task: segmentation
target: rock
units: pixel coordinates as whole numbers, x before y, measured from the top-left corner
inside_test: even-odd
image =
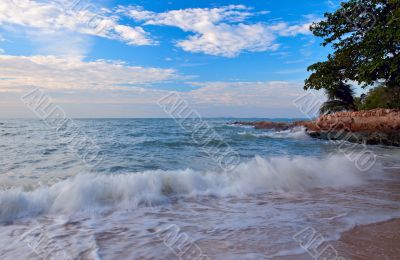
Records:
[[[236,122],[233,124],[248,125],[252,125],[257,129],[263,129],[286,130],[297,126],[301,126],[305,127],[307,132],[311,137],[323,139],[331,139],[336,136],[338,139],[345,138],[352,142],[371,144],[377,144],[395,146],[400,146],[400,110],[388,109],[374,109],[368,111],[340,112],[321,116],[314,121],[296,121],[292,123],[278,122]],[[345,137],[340,133],[351,133]]]

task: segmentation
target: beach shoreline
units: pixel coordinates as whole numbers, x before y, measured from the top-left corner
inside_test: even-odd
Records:
[[[385,221],[362,225],[358,225],[348,230],[343,232],[338,240],[326,242],[321,245],[322,248],[328,245],[333,247],[337,253],[336,258],[332,256],[331,260],[347,260],[351,259],[356,260],[379,259],[400,259],[400,218],[396,218]],[[302,260],[323,259],[323,256],[312,255],[306,252],[306,253],[281,257],[277,257],[276,259],[283,260]]]
[[[212,159],[199,152],[201,148],[184,132],[178,129],[174,120],[119,119],[80,120],[79,125],[88,132],[99,144],[107,159],[91,172],[85,172],[84,166],[68,146],[59,144],[57,135],[42,122],[18,120],[9,123],[10,128],[4,128],[3,165],[15,172],[12,176],[5,175],[12,185],[2,191],[0,217],[4,222],[0,229],[0,259],[33,259],[34,251],[26,244],[38,237],[46,238],[38,241],[36,251],[49,255],[49,245],[59,245],[54,251],[61,249],[72,259],[91,254],[102,258],[157,259],[177,259],[176,254],[157,235],[155,231],[172,226],[181,236],[186,236],[211,259],[323,259],[326,254],[315,257],[301,247],[301,240],[295,235],[307,229],[314,231],[312,238],[321,238],[325,241],[320,253],[326,245],[332,245],[338,252],[336,260],[350,259],[351,254],[360,259],[374,259],[374,252],[364,252],[365,239],[374,242],[387,241],[391,259],[397,255],[391,236],[382,231],[372,231],[366,226],[359,227],[366,232],[346,238],[356,224],[368,224],[400,216],[399,208],[400,194],[399,167],[400,149],[369,146],[378,157],[377,165],[362,174],[354,163],[338,150],[336,144],[310,139],[301,128],[294,136],[290,130],[268,136],[250,127],[231,126],[231,119],[207,119],[207,123],[216,127],[221,134],[244,159],[231,174],[221,174],[221,170],[211,165]],[[58,173],[73,174],[77,177],[63,179],[52,187],[46,185]]]
[[[346,259],[400,259],[400,219],[398,218],[393,219],[381,222],[364,225],[359,225],[348,231],[343,232],[339,240],[333,243],[334,247],[338,250],[339,254],[345,256]]]

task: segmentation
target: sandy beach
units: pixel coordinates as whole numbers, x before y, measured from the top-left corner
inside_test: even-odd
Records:
[[[343,233],[339,241],[334,243],[338,251],[341,252],[346,259],[400,259],[400,219],[394,219],[385,222],[375,223],[374,224],[358,226],[349,231]]]
[[[333,258],[328,260],[338,259],[337,260],[351,259],[356,260],[385,259],[389,260],[400,259],[400,219],[392,219],[392,220],[366,225],[357,226],[350,230],[343,233],[338,241],[331,241],[327,244],[332,245],[337,251],[337,258]],[[313,257],[307,253],[303,253],[305,254],[282,257],[276,259],[295,260],[323,259],[323,256]]]

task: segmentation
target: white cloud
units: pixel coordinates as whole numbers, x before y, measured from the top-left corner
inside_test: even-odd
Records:
[[[141,7],[131,6],[125,7],[121,6],[115,10],[99,9],[86,1],[76,3],[63,0],[54,1],[24,0],[1,0],[0,5],[0,26],[9,29],[10,25],[19,28],[27,28],[26,32],[32,41],[40,43],[40,48],[45,49],[61,38],[75,39],[64,45],[72,48],[61,47],[55,52],[52,48],[48,53],[59,55],[63,52],[67,55],[79,55],[84,56],[88,48],[87,39],[81,35],[92,35],[122,41],[129,45],[154,45],[158,43],[151,38],[149,33],[144,30],[142,26],[129,26],[120,23],[120,17],[122,13],[145,25],[173,26],[193,34],[184,39],[178,40],[176,45],[186,51],[229,57],[234,57],[243,52],[257,52],[276,49],[280,46],[276,41],[279,36],[295,36],[299,34],[308,34],[309,22],[302,24],[291,25],[287,23],[269,24],[258,22],[248,23],[247,19],[255,15],[264,15],[268,12],[254,12],[249,8],[243,5],[232,5],[215,8],[190,8],[157,13],[145,10]],[[63,33],[64,37],[59,35]]]
[[[131,17],[138,21],[146,21],[147,24],[152,24],[176,26],[186,31],[191,31],[193,27],[198,27],[202,25],[206,26],[209,24],[215,24],[221,22],[241,22],[253,15],[250,11],[250,8],[243,5],[230,5],[225,7],[215,8],[190,8],[170,11],[162,13],[156,13],[145,10],[141,7],[136,6],[120,7],[119,11],[126,13]]]
[[[109,10],[105,9],[96,10],[94,6],[85,2],[78,2],[75,6],[69,1],[54,1],[42,2],[30,0],[0,0],[0,26],[5,25],[17,25],[23,27],[33,28],[49,32],[60,31],[64,31],[77,32],[83,34],[94,35],[107,38],[120,40],[131,45],[150,45],[155,43],[141,27],[132,27],[118,24],[119,17],[111,14]]]
[[[274,25],[268,25],[259,22],[250,24],[245,23],[246,19],[254,15],[248,7],[241,5],[231,5],[218,8],[192,8],[170,11],[161,13],[157,13],[144,10],[140,7],[122,7],[118,9],[137,21],[142,21],[146,25],[161,25],[178,27],[184,31],[195,33],[186,39],[178,41],[176,45],[186,51],[193,52],[200,52],[208,54],[229,57],[234,57],[245,51],[256,52],[270,50],[276,50],[279,46],[275,41],[278,36],[294,36],[300,34],[309,34],[308,28],[309,24],[293,25],[289,25],[286,23],[281,23]]]
[[[0,55],[0,84],[0,88],[3,92],[12,91],[17,91],[23,89],[27,86],[32,86],[56,90],[97,90],[106,89],[110,90],[117,89],[124,89],[120,86],[127,83],[133,87],[141,88],[146,84],[157,83],[173,79],[176,79],[180,77],[173,69],[168,69],[148,68],[136,66],[129,66],[123,62],[115,61],[98,60],[94,61],[85,61],[75,58],[65,58],[53,56],[20,56]]]
[[[182,98],[187,101],[190,107],[197,110],[207,116],[224,116],[235,115],[236,112],[230,114],[228,110],[250,109],[254,114],[247,113],[247,116],[259,115],[261,110],[267,117],[270,110],[281,111],[280,115],[284,117],[286,112],[290,110],[301,117],[301,112],[294,104],[295,99],[305,94],[302,83],[296,82],[275,81],[263,82],[222,82],[192,82],[191,85],[199,87],[197,89],[178,93]],[[157,100],[171,93],[167,90],[153,89],[142,89],[134,88],[132,89],[124,89],[104,90],[91,96],[90,101],[77,97],[72,100],[78,103],[87,102],[91,103],[138,104],[146,105],[150,107],[156,108]],[[168,116],[166,113],[160,116]]]
[[[122,62],[101,60],[91,61],[84,61],[79,59],[50,56],[20,56],[0,55],[0,104],[3,108],[0,116],[12,117],[16,115],[23,116],[32,116],[20,101],[20,96],[35,87],[39,87],[45,90],[55,103],[61,105],[70,116],[85,117],[129,116],[166,117],[161,108],[157,106],[157,100],[169,94],[169,90],[155,89],[153,84],[169,82],[185,78],[178,75],[176,71],[168,69],[149,68],[130,66]],[[290,115],[301,116],[300,112],[293,104],[293,100],[304,94],[302,83],[280,82],[194,82],[186,83],[197,87],[196,89],[180,93],[193,109],[197,109],[204,116],[286,116]]]
[[[193,82],[192,85],[201,87],[184,95],[195,104],[204,104],[224,106],[240,106],[263,107],[289,107],[293,106],[293,100],[304,93],[304,91],[301,84],[282,81],[272,81],[268,82]]]
[[[295,36],[301,34],[305,34],[303,35],[310,34],[311,34],[310,29],[309,29],[312,23],[310,22],[298,25],[293,25],[291,26],[284,22],[280,22],[282,23],[279,23],[270,27],[270,29],[274,30],[275,31],[281,36]]]
[[[125,41],[130,45],[148,45],[151,43],[147,37],[144,37],[148,34],[140,27],[134,27],[134,28],[124,25],[116,25],[114,28],[115,32],[120,35],[121,39]]]
[[[171,69],[148,68],[135,66],[129,66],[123,62],[102,60],[88,61],[72,58],[65,58],[53,56],[22,56],[0,55],[0,89],[2,93],[24,91],[28,88],[37,87],[60,93],[98,93],[97,99],[90,99],[85,102],[103,102],[107,103],[113,100],[118,103],[125,102],[141,102],[155,103],[157,99],[168,93],[169,91],[147,88],[153,84],[186,78]],[[301,83],[294,83],[281,81],[263,82],[192,82],[186,83],[198,88],[187,92],[182,92],[181,95],[193,105],[205,105],[269,107],[291,106],[293,99],[304,93]],[[76,95],[71,101],[77,102],[82,100]],[[136,95],[126,95],[132,92]],[[102,97],[102,93],[109,93]]]
[[[186,51],[193,52],[203,52],[207,54],[229,57],[236,57],[240,52],[245,51],[256,52],[270,50],[275,50],[280,46],[273,41],[277,38],[271,33],[261,24],[245,25],[247,24],[240,24],[233,26],[226,24],[219,24],[221,25],[211,27],[199,34],[192,36],[185,40],[177,42],[177,45]]]

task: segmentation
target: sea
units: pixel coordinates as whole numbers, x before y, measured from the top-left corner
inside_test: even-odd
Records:
[[[340,253],[328,244],[338,239],[342,233],[358,225],[374,223],[400,217],[400,148],[348,143],[344,141],[310,139],[303,128],[284,130],[259,130],[247,125],[233,124],[234,121],[280,121],[289,122],[294,119],[211,118],[196,122],[186,121],[185,125],[173,119],[71,119],[68,130],[37,119],[0,119],[0,259],[203,259],[297,259],[296,255],[305,255],[312,259],[340,259]],[[199,123],[206,131],[200,132]]]

